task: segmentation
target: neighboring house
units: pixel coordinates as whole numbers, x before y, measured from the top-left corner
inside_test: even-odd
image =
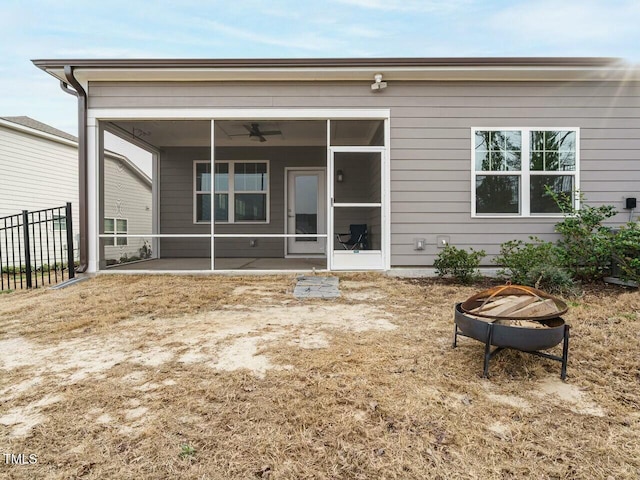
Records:
[[[58,79],[65,90],[78,95],[80,113],[86,120],[78,133],[86,143],[87,188],[84,257],[89,272],[105,268],[110,258],[99,242],[110,237],[98,212],[104,208],[103,193],[110,180],[102,171],[101,148],[105,130],[124,137],[154,153],[153,224],[148,236],[159,258],[148,262],[144,268],[162,270],[202,269],[286,268],[293,265],[314,265],[331,270],[385,270],[402,267],[430,267],[443,245],[483,248],[489,253],[487,264],[503,242],[535,235],[545,239],[555,238],[554,225],[562,217],[547,190],[569,194],[578,189],[591,204],[613,203],[622,213],[613,220],[621,224],[634,213],[624,209],[626,200],[640,194],[640,78],[639,71],[613,58],[501,58],[169,60],[34,60],[35,65]],[[344,233],[366,226],[366,238],[351,239]]]
[[[0,218],[17,214],[24,210],[34,211],[63,206],[68,202],[72,203],[75,248],[77,248],[79,227],[78,176],[78,142],[76,137],[28,117],[0,117]],[[151,179],[125,156],[107,151],[105,155],[105,170],[112,173],[112,181],[105,190],[105,221],[108,227],[117,228],[119,233],[145,233],[151,229]],[[138,256],[142,240],[125,237],[107,240],[110,257],[119,261],[121,257]],[[64,226],[52,221],[47,227],[49,234],[53,234],[53,230]],[[62,240],[66,248],[66,236]],[[2,255],[5,260],[7,252]],[[38,228],[35,234],[40,235]]]

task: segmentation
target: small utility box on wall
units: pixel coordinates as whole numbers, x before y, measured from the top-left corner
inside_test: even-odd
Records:
[[[450,244],[450,237],[448,236],[437,236],[436,240],[437,248],[441,248],[440,249],[444,248]]]

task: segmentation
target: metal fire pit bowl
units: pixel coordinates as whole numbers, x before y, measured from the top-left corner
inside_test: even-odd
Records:
[[[485,344],[485,352],[483,378],[488,377],[489,363],[492,357],[506,348],[515,349],[526,353],[561,362],[561,377],[563,381],[566,377],[566,373],[568,357],[569,337],[569,326],[561,317],[539,320],[548,327],[539,329],[495,323],[476,318],[464,312],[460,302],[455,307],[455,329],[453,343],[453,347],[457,348],[457,337],[462,336],[472,338]],[[538,351],[549,349],[557,345],[563,341],[563,352],[561,357]],[[491,352],[491,346],[497,347]]]

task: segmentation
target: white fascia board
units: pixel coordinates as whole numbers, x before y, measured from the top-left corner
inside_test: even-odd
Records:
[[[88,113],[88,126],[94,126],[97,120],[123,120],[127,119],[146,120],[170,120],[174,119],[191,120],[230,120],[251,118],[257,120],[263,119],[276,120],[306,120],[329,119],[385,119],[390,117],[390,109],[356,109],[352,108],[346,109],[290,109],[286,108],[270,109],[230,109],[186,107],[188,108],[131,108],[123,109],[101,108],[89,108]]]
[[[77,142],[70,140],[39,130],[29,127],[25,126],[1,119],[0,120],[0,126],[5,127],[31,135],[53,141],[59,143],[77,148],[78,145]]]
[[[431,81],[438,80],[465,81],[624,81],[640,81],[640,70],[634,66],[621,65],[602,67],[542,67],[538,66],[526,67],[459,66],[443,67],[323,67],[311,68],[307,67],[199,68],[80,68],[74,69],[74,75],[86,89],[89,81],[333,81],[368,81],[372,82],[375,74],[382,73],[385,81]],[[51,69],[47,71],[61,81],[66,81],[62,69]]]

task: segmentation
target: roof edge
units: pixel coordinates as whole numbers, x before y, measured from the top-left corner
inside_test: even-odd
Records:
[[[625,62],[623,59],[614,57],[405,57],[403,58],[316,58],[232,59],[191,59],[185,58],[169,59],[165,58],[123,59],[35,59],[31,62],[40,69],[59,68],[69,65],[78,68],[164,68],[169,67],[180,68],[284,68],[363,67],[526,67],[608,67]]]

